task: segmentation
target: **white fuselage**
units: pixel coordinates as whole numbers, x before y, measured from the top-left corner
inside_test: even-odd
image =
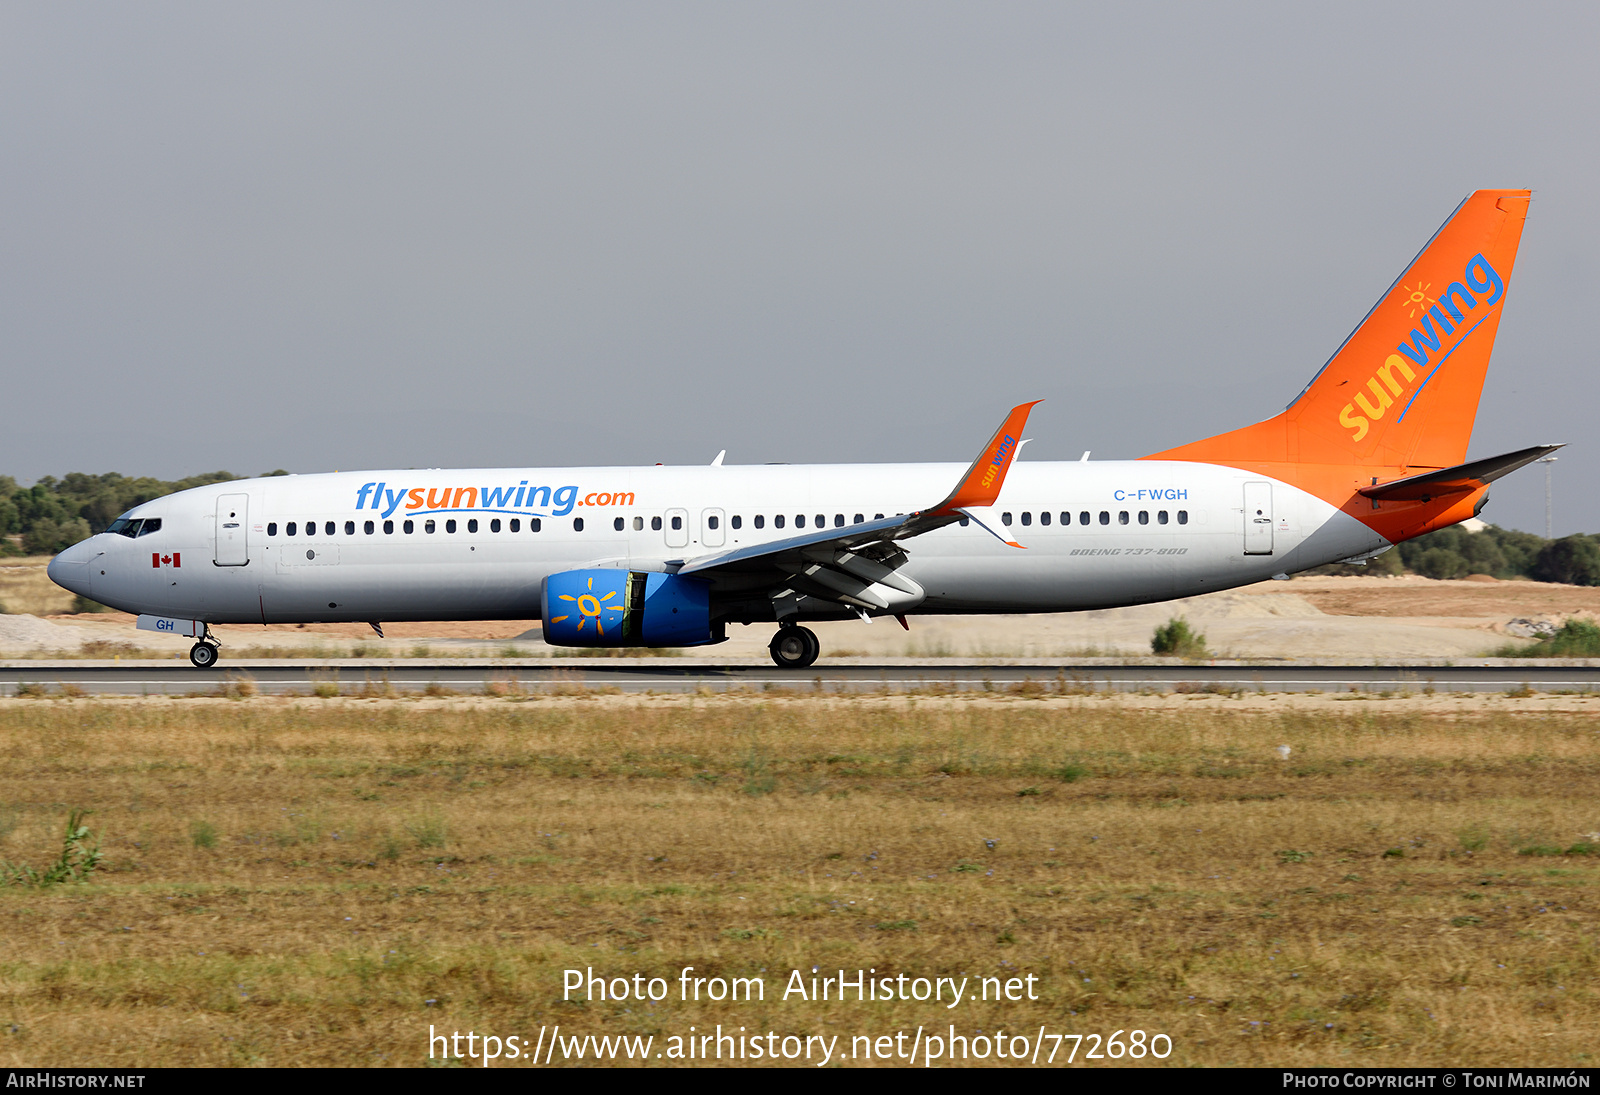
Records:
[[[938,501],[966,469],[951,463],[405,471],[318,474],[237,481],[196,488],[143,504],[124,515],[131,520],[161,519],[160,530],[135,536],[104,532],[63,552],[50,567],[56,582],[119,610],[219,623],[257,623],[538,618],[541,579],[558,572],[592,567],[672,571],[678,562],[815,528],[916,511]],[[1210,463],[1146,461],[1017,463],[983,522],[1024,547],[1009,547],[976,523],[946,527],[907,541],[904,571],[927,595],[894,611],[925,613],[1055,612],[1151,602],[1209,592],[1379,550],[1388,544],[1367,526],[1297,487]],[[748,589],[730,620],[774,619],[751,611]],[[812,603],[810,618],[849,615],[849,608]]]

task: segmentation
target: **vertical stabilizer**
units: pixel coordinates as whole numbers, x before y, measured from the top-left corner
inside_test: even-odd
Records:
[[[1274,419],[1158,454],[1152,458],[1226,463],[1288,463],[1409,468],[1445,468],[1464,460],[1529,204],[1529,190],[1480,190],[1466,198],[1289,408]]]

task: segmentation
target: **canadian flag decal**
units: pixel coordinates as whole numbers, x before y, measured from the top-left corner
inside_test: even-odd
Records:
[[[176,568],[181,566],[181,553],[175,552],[169,555],[163,555],[157,551],[152,554],[152,568],[158,568],[169,565]]]

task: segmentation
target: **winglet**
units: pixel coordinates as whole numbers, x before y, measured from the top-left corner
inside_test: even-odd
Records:
[[[926,512],[932,516],[949,516],[972,507],[989,507],[998,499],[1006,476],[1018,450],[1021,435],[1032,407],[1042,401],[1033,401],[1013,408],[954,490],[945,500]]]
[[[973,508],[964,508],[957,511],[960,516],[973,522],[985,531],[989,533],[1011,548],[1026,549],[1024,545],[1009,539],[980,518]]]

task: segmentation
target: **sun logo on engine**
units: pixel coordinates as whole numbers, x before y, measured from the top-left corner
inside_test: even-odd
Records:
[[[1419,311],[1425,312],[1437,301],[1427,295],[1427,290],[1431,287],[1431,283],[1423,283],[1419,281],[1415,287],[1402,286],[1402,290],[1407,295],[1402,298],[1401,306],[1410,308],[1408,318],[1415,319]]]
[[[606,605],[602,603],[617,596],[617,591],[613,590],[598,598],[592,594],[594,579],[589,577],[587,584],[589,592],[576,596],[559,594],[557,599],[575,603],[580,618],[575,630],[581,633],[589,620],[594,620],[597,634],[604,635],[602,613],[608,611],[623,612],[623,605]],[[562,622],[571,618],[570,614],[551,618],[551,624]]]

